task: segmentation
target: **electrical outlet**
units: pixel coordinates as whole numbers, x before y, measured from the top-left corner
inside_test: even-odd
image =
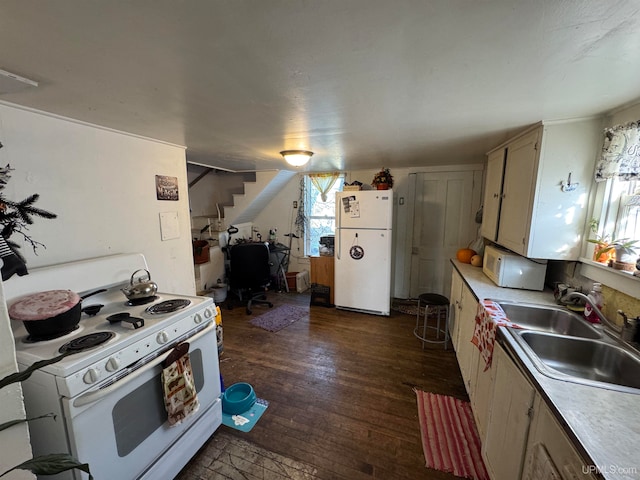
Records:
[[[298,203],[297,201],[293,201],[293,208],[298,208]]]

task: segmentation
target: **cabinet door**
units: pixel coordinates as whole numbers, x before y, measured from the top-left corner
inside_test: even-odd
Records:
[[[522,466],[527,440],[530,422],[529,414],[532,408],[535,393],[534,389],[518,369],[499,344],[495,344],[492,366],[496,370],[491,403],[491,410],[485,440],[482,446],[482,452],[485,463],[492,480],[516,480],[521,478]]]
[[[463,281],[460,275],[454,267],[452,271],[452,276],[450,297],[449,320],[449,326],[451,342],[455,351],[458,352],[459,323],[461,304],[461,292],[463,284]]]
[[[536,129],[513,142],[508,146],[506,159],[502,192],[502,200],[500,208],[500,218],[498,228],[498,243],[515,252],[526,255],[526,246],[530,226],[535,179],[535,175],[537,171],[538,151],[537,147],[540,129]]]
[[[497,237],[502,187],[506,149],[503,148],[492,152],[488,155],[483,206],[482,223],[480,232],[482,236],[490,240],[495,241]]]
[[[475,319],[478,302],[468,288],[463,284],[461,292],[461,306],[459,313],[458,348],[457,353],[458,361],[462,376],[468,393],[470,397],[473,395],[473,390],[475,386],[475,379],[478,349],[475,345],[471,343],[475,327]]]
[[[477,366],[475,384],[473,391],[472,406],[480,438],[484,438],[486,432],[488,419],[490,412],[491,397],[494,378],[495,366],[485,371],[485,364],[478,350],[476,364]]]
[[[593,466],[588,465],[577,452],[550,410],[539,395],[536,395],[534,410],[534,417],[531,426],[522,478],[524,480],[536,480],[540,478],[571,480],[595,480],[595,474],[592,474]]]

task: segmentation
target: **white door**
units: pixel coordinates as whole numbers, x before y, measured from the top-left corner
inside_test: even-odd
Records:
[[[334,300],[336,307],[360,310],[389,316],[390,308],[391,284],[391,230],[383,230],[337,229],[335,242],[335,287]]]
[[[453,171],[449,172],[418,173],[416,181],[410,284],[410,297],[415,298],[422,293],[436,293],[448,295],[451,270],[449,260],[455,257],[458,249],[466,247],[477,237],[477,225],[474,221],[474,216],[478,206],[480,189],[474,190],[474,171]]]

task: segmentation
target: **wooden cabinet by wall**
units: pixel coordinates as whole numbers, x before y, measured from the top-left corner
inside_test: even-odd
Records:
[[[533,418],[531,423],[523,471],[522,480],[552,479],[573,480],[577,479],[584,480],[595,480],[595,466],[586,463],[578,453],[549,408],[542,399],[541,395],[536,395],[533,410]]]
[[[492,480],[533,480],[544,479],[573,480],[577,479],[594,480],[593,467],[583,460],[541,396],[529,382],[501,345],[496,344],[494,351],[493,366],[494,376],[490,418],[482,446],[483,459]]]
[[[475,318],[477,313],[478,303],[474,295],[464,282],[458,272],[453,268],[452,275],[450,315],[450,328],[452,341],[457,357],[461,373],[471,404],[478,430],[482,438],[485,435],[493,377],[493,369],[484,370],[485,365],[476,346],[471,342],[475,328]]]
[[[577,260],[580,255],[587,211],[587,199],[592,185],[595,161],[602,134],[600,119],[590,119],[577,121],[555,122],[541,122],[488,153],[487,177],[485,186],[482,233],[484,237],[520,254],[532,258],[567,260]]]
[[[485,437],[482,446],[482,454],[487,469],[492,480],[516,480],[521,478],[522,468],[529,430],[530,416],[534,402],[535,390],[498,343],[495,343],[492,366],[495,371],[490,414]]]
[[[486,181],[484,193],[483,216],[480,232],[482,236],[493,241],[497,240],[499,215],[502,195],[502,183],[504,171],[504,165],[506,154],[506,146],[495,150],[489,153],[487,158]]]
[[[334,256],[319,256],[317,257],[310,257],[310,280],[312,284],[314,283],[330,287],[330,304],[334,304]]]

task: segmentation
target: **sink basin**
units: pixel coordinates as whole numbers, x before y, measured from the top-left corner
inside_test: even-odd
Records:
[[[575,313],[560,307],[501,301],[497,301],[504,311],[510,321],[516,323],[525,329],[528,329],[563,335],[593,339],[597,339],[601,338],[601,332],[595,328],[582,317]]]
[[[535,355],[530,357],[540,372],[551,377],[591,385],[620,390],[639,389],[632,393],[640,393],[640,357],[617,345],[598,340],[555,335],[536,331],[512,330],[530,350]]]

